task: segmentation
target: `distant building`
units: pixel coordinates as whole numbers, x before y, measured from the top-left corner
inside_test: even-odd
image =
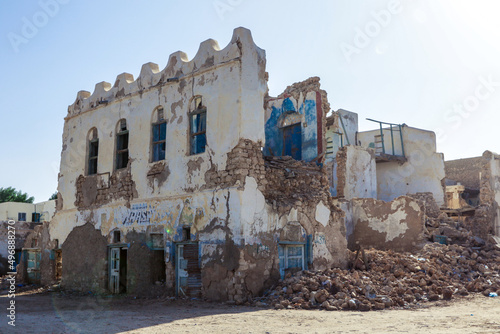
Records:
[[[16,266],[21,258],[22,249],[25,243],[27,236],[34,230],[35,226],[41,225],[44,222],[50,221],[55,212],[55,200],[52,200],[33,204],[31,203],[8,202],[0,203],[0,275],[13,271],[9,268],[8,257],[8,239],[9,231],[15,231],[15,250]],[[37,277],[36,268],[35,267],[33,275]],[[14,221],[14,224],[9,224],[8,221]]]

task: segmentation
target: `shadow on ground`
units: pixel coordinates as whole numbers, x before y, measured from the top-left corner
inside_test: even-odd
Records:
[[[136,299],[124,296],[82,296],[70,295],[60,292],[42,292],[44,293],[23,294],[16,296],[16,327],[9,326],[6,308],[10,300],[5,294],[0,296],[1,317],[0,328],[0,333],[119,333],[170,323],[177,320],[225,314],[238,314],[258,311],[260,308],[241,306],[236,306],[218,303],[211,303],[198,300],[176,300],[168,298],[152,299]]]

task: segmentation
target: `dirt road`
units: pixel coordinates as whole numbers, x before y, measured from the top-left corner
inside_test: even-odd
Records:
[[[122,298],[86,297],[63,296],[59,293],[45,293],[32,295],[21,295],[16,297],[16,327],[8,326],[7,309],[8,298],[4,295],[0,296],[1,314],[0,333],[204,333],[383,333],[500,333],[500,298],[489,298],[478,295],[459,299],[448,302],[428,303],[431,307],[409,310],[391,310],[364,312],[336,311],[277,310],[190,301],[153,300]]]

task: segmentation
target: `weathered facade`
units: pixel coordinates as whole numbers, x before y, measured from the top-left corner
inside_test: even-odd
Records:
[[[201,296],[214,300],[233,300],[238,303],[260,293],[287,272],[309,268],[318,269],[346,264],[346,242],[342,213],[333,203],[325,170],[312,161],[323,152],[325,117],[328,108],[326,97],[307,87],[289,88],[279,100],[266,98],[267,80],[265,52],[255,45],[248,29],[237,28],[228,46],[221,50],[213,39],[203,42],[194,58],[190,62],[182,51],[172,54],[165,69],[160,70],[156,64],[145,64],[136,80],[128,73],[119,75],[114,85],[104,82],[97,84],[93,93],[80,91],[65,120],[59,179],[57,211],[51,223],[39,232],[45,236],[42,248],[60,251],[62,258],[62,287],[73,289],[148,294],[159,290],[182,296]],[[299,124],[302,156],[295,160],[280,156],[291,155],[272,133],[288,125]],[[312,118],[301,112],[312,104],[324,106]],[[48,280],[55,278],[55,273],[49,272]]]
[[[375,149],[377,160],[377,198],[386,201],[392,200],[399,196],[423,192],[431,192],[438,206],[444,205],[445,187],[444,157],[442,153],[436,153],[436,137],[434,132],[410,127],[403,124],[398,131],[393,131],[392,137],[389,129],[383,129],[383,136],[380,136],[380,130],[367,131],[358,133],[357,140],[362,147]],[[383,152],[376,146],[383,143]]]
[[[374,247],[379,249],[412,250],[420,245],[426,217],[437,217],[444,202],[444,193],[445,179],[443,155],[436,152],[435,134],[429,131],[412,128],[408,126],[374,121],[379,123],[379,129],[370,131],[358,132],[358,115],[352,112],[341,109],[328,116],[326,125],[327,147],[325,164],[329,178],[331,192],[339,206],[345,212],[345,223],[349,249],[354,250],[360,247]]]

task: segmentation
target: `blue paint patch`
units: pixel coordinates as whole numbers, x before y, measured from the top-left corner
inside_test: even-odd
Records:
[[[302,137],[301,148],[301,154],[296,156],[305,161],[310,161],[316,158],[318,154],[318,149],[317,145],[318,141],[317,126],[317,107],[314,99],[304,101],[296,111],[293,101],[289,98],[285,98],[279,107],[275,106],[271,106],[271,114],[265,125],[265,140],[264,155],[269,156],[281,156],[285,154],[284,149],[284,136],[283,129],[279,128],[279,123],[282,116],[288,112],[297,112],[304,115],[305,124],[301,122],[301,133]]]
[[[281,109],[286,112],[291,111],[297,112],[294,105],[290,98],[285,98],[282,104],[282,108]]]

